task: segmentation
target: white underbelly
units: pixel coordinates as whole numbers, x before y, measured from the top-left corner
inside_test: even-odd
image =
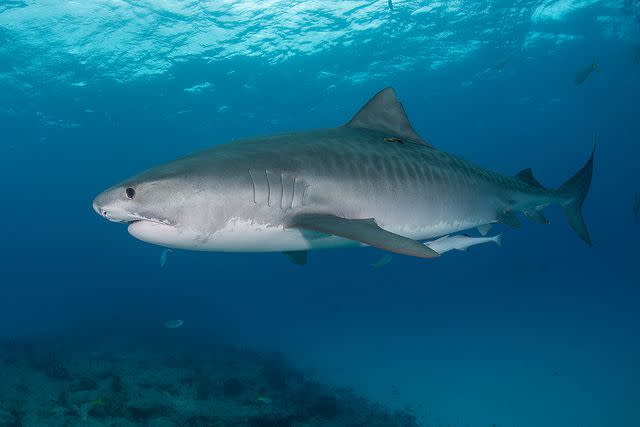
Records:
[[[285,229],[281,227],[269,226],[237,221],[223,229],[207,235],[190,230],[182,230],[167,225],[144,221],[140,221],[129,225],[128,231],[133,237],[146,242],[171,248],[200,251],[241,252],[263,252],[298,251],[349,246],[357,246],[362,244],[348,239],[295,229]]]
[[[128,230],[133,237],[146,242],[170,248],[199,251],[242,252],[264,252],[297,251],[332,248],[350,246],[366,246],[365,244],[340,237],[313,232],[255,223],[256,222],[236,220],[231,222],[222,229],[209,234],[147,221],[140,221],[130,224]],[[383,227],[388,230],[415,240],[428,240],[483,224],[459,223],[435,224],[435,225],[418,229]]]

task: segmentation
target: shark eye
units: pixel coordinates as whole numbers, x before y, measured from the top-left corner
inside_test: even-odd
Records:
[[[133,188],[129,187],[125,189],[126,195],[129,199],[133,199],[135,196],[135,190]]]

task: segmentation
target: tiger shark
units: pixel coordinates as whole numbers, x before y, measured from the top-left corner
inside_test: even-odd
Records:
[[[539,223],[548,223],[541,211],[550,204],[560,204],[570,225],[586,243],[592,244],[581,211],[592,178],[593,154],[581,170],[557,189],[546,189],[535,178],[529,168],[513,176],[506,176],[483,168],[432,146],[414,131],[393,89],[387,88],[377,93],[347,124],[334,128],[271,135],[219,144],[205,150],[150,169],[123,181],[99,194],[93,202],[94,211],[110,221],[128,224],[128,232],[137,239],[169,248],[203,251],[258,252],[282,251],[299,260],[306,257],[306,250],[356,245],[371,246],[395,253],[424,258],[438,257],[440,253],[420,242],[477,227],[484,235],[494,222],[519,227],[518,212]]]

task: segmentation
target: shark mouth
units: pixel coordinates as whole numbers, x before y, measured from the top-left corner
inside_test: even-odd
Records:
[[[164,225],[169,226],[176,226],[173,222],[167,219],[162,219],[146,217],[138,214],[132,214],[130,219],[122,220],[116,222],[123,222],[129,225],[142,221],[152,223]]]
[[[113,209],[105,208],[99,205],[94,200],[93,208],[99,215],[111,222],[129,224],[142,221],[171,226],[175,226],[176,224],[170,220],[165,218],[156,218],[143,215],[139,213],[131,212],[122,209],[114,208]]]
[[[140,222],[145,222],[175,227],[175,223],[167,219],[161,219],[157,218],[147,217],[143,215],[135,213],[129,213],[123,217],[119,217],[112,215],[106,210],[101,210],[103,211],[98,211],[101,216],[108,220],[112,222],[125,224],[129,225]]]

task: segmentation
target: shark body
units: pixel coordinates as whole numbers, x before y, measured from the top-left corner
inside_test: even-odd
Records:
[[[346,125],[335,128],[273,135],[219,145],[143,172],[104,191],[94,200],[93,208],[110,221],[127,223],[129,233],[140,240],[166,247],[190,250],[252,252],[278,251],[289,252],[353,245],[369,245],[393,252],[425,258],[438,256],[437,252],[420,242],[468,229],[499,223],[517,226],[516,212],[522,212],[535,221],[546,222],[540,211],[553,202],[562,206],[572,226],[588,244],[590,240],[580,209],[590,186],[593,156],[577,174],[557,190],[546,189],[534,179],[529,168],[514,177],[498,174],[431,146],[414,131],[392,88],[387,88],[375,95]]]

